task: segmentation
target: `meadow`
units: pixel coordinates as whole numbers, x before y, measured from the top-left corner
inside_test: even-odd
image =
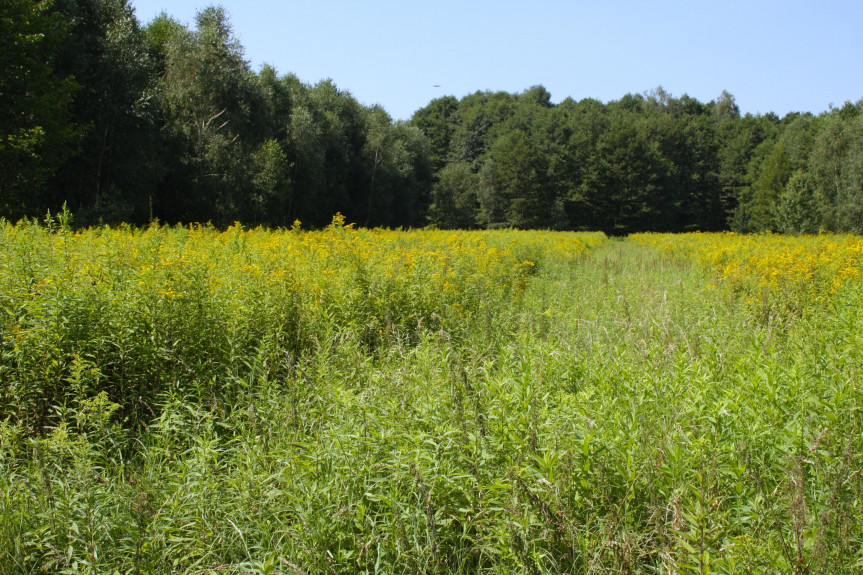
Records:
[[[37,573],[530,573],[860,573],[863,569],[863,306],[863,239],[851,236],[636,235],[614,240],[600,233],[400,231],[355,229],[338,216],[322,231],[163,226],[73,229],[61,218],[0,224],[0,574]]]

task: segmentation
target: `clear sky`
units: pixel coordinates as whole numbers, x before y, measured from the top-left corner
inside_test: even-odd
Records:
[[[830,106],[863,99],[863,0],[548,0],[321,0],[289,1],[239,0],[133,0],[138,18],[145,24],[162,11],[193,27],[195,12],[214,3],[223,6],[254,70],[269,62],[281,74],[293,72],[306,84],[329,78],[365,105],[381,104],[394,119],[406,119],[434,98],[446,95],[460,97],[479,90],[519,92],[537,83],[546,86],[556,103],[566,98],[595,98],[605,102],[661,86],[675,97],[687,94],[707,103],[726,90],[734,95],[742,112],[785,114],[792,111],[820,113]]]

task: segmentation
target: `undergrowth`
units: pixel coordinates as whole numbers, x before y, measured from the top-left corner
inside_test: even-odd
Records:
[[[591,234],[353,230],[338,218],[322,232],[162,227],[73,231],[24,223],[0,226],[0,526],[0,573],[855,573],[863,569],[863,439],[860,378],[860,289],[852,279],[829,289],[829,300],[770,306],[736,281],[724,280],[696,258],[647,241],[613,240]]]

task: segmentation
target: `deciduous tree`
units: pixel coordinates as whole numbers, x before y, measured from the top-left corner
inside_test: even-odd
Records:
[[[69,107],[77,87],[72,78],[56,70],[58,48],[68,30],[60,15],[51,10],[51,2],[31,0],[4,0],[0,5],[0,215],[14,219],[24,216],[41,214],[48,207],[45,186],[46,182],[73,151],[75,132]]]

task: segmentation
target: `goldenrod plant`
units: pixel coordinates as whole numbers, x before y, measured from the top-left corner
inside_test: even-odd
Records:
[[[702,234],[611,239],[592,233],[355,229],[338,215],[325,230],[214,229],[208,226],[72,229],[29,222],[0,223],[0,573],[682,573],[859,573],[863,566],[863,413],[859,243],[846,236],[797,237]]]

